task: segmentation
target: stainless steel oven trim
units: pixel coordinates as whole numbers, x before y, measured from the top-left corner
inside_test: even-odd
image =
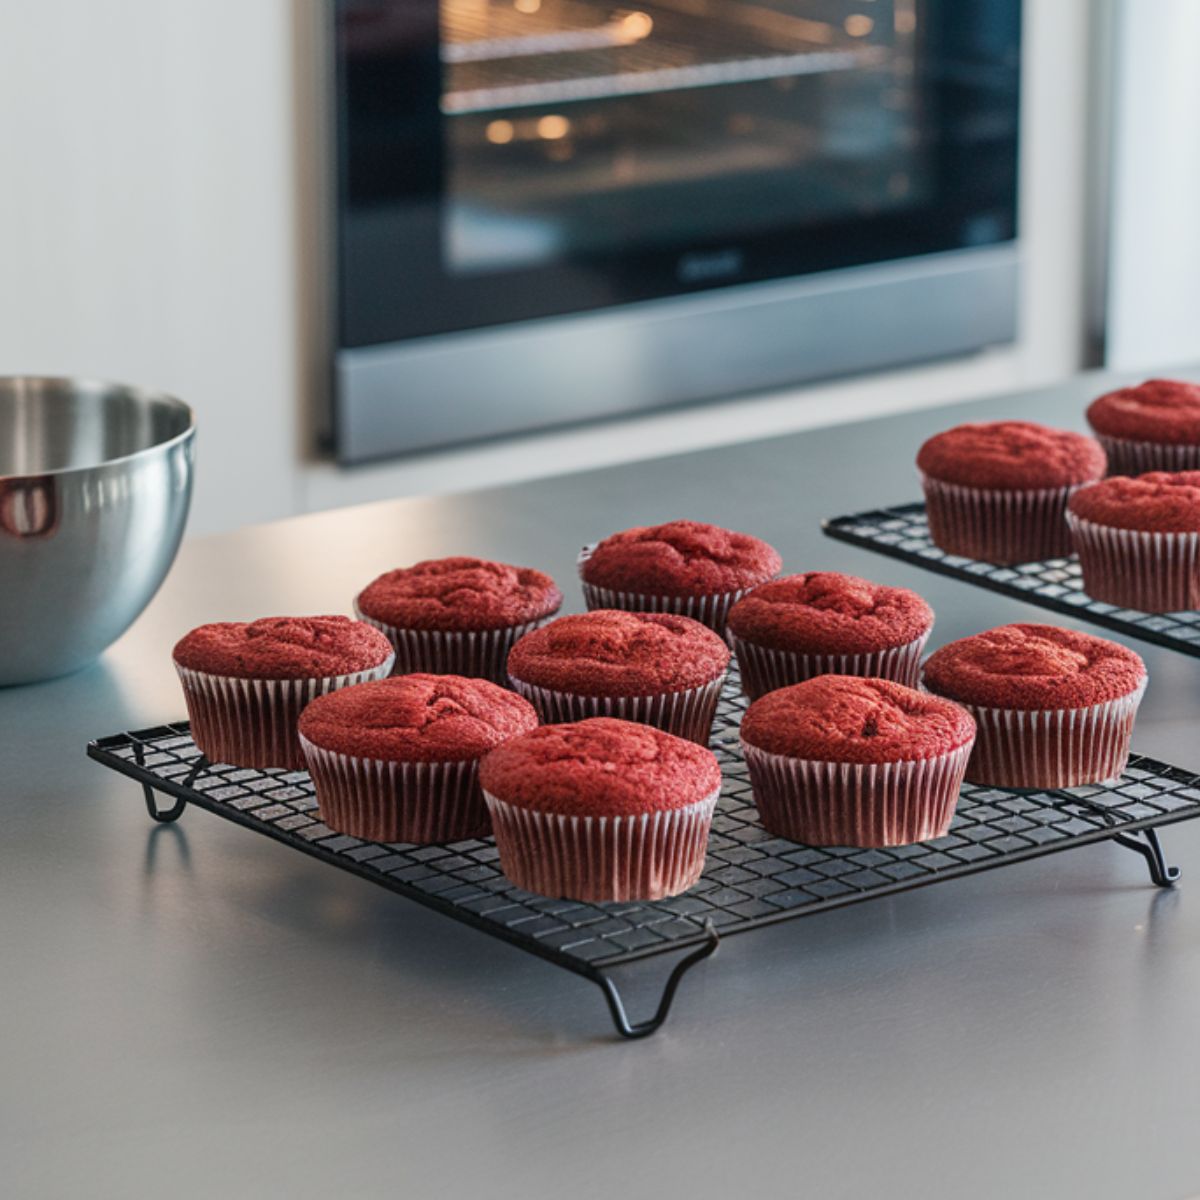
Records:
[[[337,351],[334,414],[338,458],[346,464],[676,405],[964,354],[1016,338],[1020,243],[1010,242],[791,279],[731,287],[690,297],[650,301],[598,312]]]

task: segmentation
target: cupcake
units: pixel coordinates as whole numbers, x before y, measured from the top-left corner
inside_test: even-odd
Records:
[[[723,634],[729,607],[748,590],[773,578],[781,569],[781,558],[774,548],[756,537],[693,521],[681,520],[654,526],[633,528],[613,535],[581,552],[579,566],[586,607],[674,613],[694,618]]]
[[[1152,472],[1138,476],[1115,476],[1078,492],[1072,497],[1066,517],[1081,566],[1084,591],[1095,600],[1152,613],[1200,609],[1200,471],[1176,472]]]
[[[507,740],[537,727],[537,715],[527,701],[486,680],[449,675],[409,674],[347,688],[314,701],[300,717],[299,738],[314,783],[321,819],[332,830],[367,840],[421,844],[459,841],[489,835],[490,821],[478,783],[479,758]]]
[[[1100,479],[1105,473],[1106,459],[1098,441],[1082,435],[1018,421],[960,425],[927,440],[916,458],[925,494],[930,533],[934,543],[947,553],[1003,565],[1068,556],[1072,548],[1064,517],[1067,501],[1076,487]]]
[[[962,707],[889,680],[827,674],[767,694],[749,705],[741,725],[741,741],[762,826],[776,835],[811,845],[878,847],[899,845],[941,837],[950,827],[975,733],[974,721]]]
[[[1151,379],[1137,386],[1122,388],[1099,397],[1087,409],[1087,419],[1108,457],[1109,473],[1113,475],[1135,475],[1151,471],[1200,470],[1200,384],[1175,380]]]
[[[385,634],[396,651],[395,674],[422,672],[483,677],[504,684],[507,653],[516,640],[554,614],[562,604],[562,595],[552,579],[540,571],[467,557],[453,557],[426,561],[385,573],[366,587],[354,600],[356,614]]]
[[[609,718],[593,718],[576,723],[545,726],[507,742],[484,758],[479,774],[505,876],[520,888],[541,894],[590,902],[656,900],[682,892],[694,884],[703,870],[709,829],[722,782],[716,756],[697,745],[645,725]]]
[[[1098,637],[1049,625],[1015,623],[950,643],[937,651],[925,662],[923,683],[929,691],[963,705],[976,720],[978,735],[966,776],[972,782],[996,787],[1058,789],[1116,779],[1125,769],[1135,714],[1147,682],[1146,668],[1138,655],[1125,647]]]
[[[744,690],[751,699],[822,674],[856,675],[890,679],[915,688],[918,682],[920,655],[932,628],[935,614],[917,593],[834,572],[812,572],[784,577],[756,588],[731,607],[727,629],[739,663]]]
[[[174,646],[173,659],[183,687],[194,741],[209,761],[231,763],[241,767],[303,769],[304,761],[295,731],[300,711],[315,697],[347,686],[384,677],[392,670],[393,652],[386,638],[366,624],[340,616],[264,618],[256,621],[206,624],[191,631]]]
[[[507,666],[511,686],[535,706],[543,723],[576,721],[590,717],[607,716],[648,724],[706,746],[731,653],[722,638],[696,620],[667,613],[647,613],[600,609],[584,614],[563,616],[524,636],[512,649]]]

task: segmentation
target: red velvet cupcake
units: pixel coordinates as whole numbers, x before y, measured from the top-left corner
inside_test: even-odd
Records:
[[[715,756],[709,750],[645,725],[605,717],[567,724],[545,726],[506,743],[482,760],[480,779],[491,816],[503,873],[517,886],[533,893],[592,902],[656,900],[683,892],[697,881],[703,869],[710,825],[721,786],[721,773]]]
[[[728,633],[737,656],[745,692],[751,699],[822,674],[838,674],[891,679],[914,688],[918,682],[920,656],[933,625],[934,612],[916,592],[834,572],[814,572],[783,577],[755,589],[730,608]]]
[[[478,781],[478,760],[503,742],[537,727],[537,715],[525,700],[486,680],[448,675],[410,674],[347,688],[312,702],[299,719],[300,740],[315,787],[321,818],[332,830],[369,840],[418,844],[451,842],[488,836],[491,826]]]
[[[1074,494],[1066,515],[1081,566],[1084,590],[1095,600],[1152,613],[1200,609],[1200,471],[1152,472],[1137,477],[1115,476]]]
[[[1071,552],[1070,536],[1064,517],[1067,501],[1077,487],[1104,477],[1106,462],[1103,450],[1096,439],[1027,422],[1004,421],[961,425],[927,440],[916,458],[925,494],[931,540],[947,553],[1003,565],[1065,557]]]
[[[742,745],[762,825],[776,835],[811,845],[882,847],[928,840],[943,835],[950,827],[975,734],[974,721],[960,706],[888,680],[829,674],[769,693],[749,706],[741,726]]]
[[[1151,379],[1137,386],[1118,389],[1096,399],[1087,409],[1087,419],[1106,452],[1110,475],[1136,475],[1152,471],[1200,470],[1200,384],[1175,380]]]
[[[1038,624],[1014,624],[949,643],[930,656],[924,667],[924,686],[932,692],[962,704],[975,718],[979,733],[966,775],[971,782],[1000,787],[1054,789],[1095,783],[1119,777],[1126,767],[1134,718],[1148,679],[1143,661],[1133,651],[1111,641],[1064,628]]]
[[[610,536],[580,552],[579,567],[587,607],[652,612],[666,612],[689,616],[723,634],[729,609],[746,591],[775,577],[783,564],[775,548],[755,537],[687,519],[654,526],[633,528]]]
[[[533,703],[544,723],[556,723],[606,716],[645,723],[706,746],[730,658],[728,646],[714,631],[684,616],[615,610],[594,610],[588,613],[561,617],[523,637],[512,650],[507,664],[511,686]]]
[[[507,654],[516,640],[552,616],[562,604],[562,595],[552,579],[543,572],[469,557],[452,557],[422,562],[385,573],[365,588],[354,600],[355,612],[386,635],[396,650],[395,674],[426,672],[482,677],[504,684]]]
[[[246,767],[303,769],[304,761],[295,731],[300,712],[313,698],[339,688],[386,676],[392,668],[393,652],[386,638],[364,623],[340,616],[263,618],[257,621],[207,624],[192,630],[174,646],[173,660],[182,683],[194,741],[209,760]]]

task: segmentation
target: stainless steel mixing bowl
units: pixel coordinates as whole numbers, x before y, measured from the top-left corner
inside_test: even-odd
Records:
[[[0,376],[0,685],[26,683],[67,673],[91,662],[130,625],[158,590],[177,552],[187,517],[192,487],[194,424],[191,408],[171,396],[83,380]]]

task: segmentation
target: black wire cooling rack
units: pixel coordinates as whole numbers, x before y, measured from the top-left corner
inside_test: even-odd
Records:
[[[368,842],[333,832],[320,822],[311,781],[306,773],[245,769],[207,762],[195,746],[185,722],[114,735],[89,743],[88,755],[142,784],[148,811],[157,821],[177,820],[189,803],[394,891],[591,980],[601,986],[617,1031],[627,1037],[643,1037],[662,1026],[683,973],[714,951],[722,937],[1091,843],[1112,840],[1143,855],[1158,886],[1173,885],[1180,872],[1166,863],[1154,828],[1200,815],[1200,776],[1153,760],[1134,756],[1119,784],[1027,793],[965,785],[949,835],[926,843],[887,849],[813,848],[773,837],[758,822],[737,734],[745,702],[735,673],[721,698],[712,744],[724,771],[723,795],[715,815],[703,879],[685,895],[653,903],[588,904],[534,895],[511,886],[499,871],[497,851],[491,839],[422,847]],[[657,1010],[644,1021],[631,1022],[611,972],[627,963],[674,954]],[[160,810],[156,791],[174,802]]]
[[[1076,558],[1061,558],[1009,566],[1000,566],[950,554],[937,547],[931,539],[924,504],[918,502],[827,519],[822,528],[827,536],[1054,611],[1080,618],[1123,634],[1200,658],[1200,611],[1153,614],[1118,607],[1092,599],[1083,591],[1080,567]]]

